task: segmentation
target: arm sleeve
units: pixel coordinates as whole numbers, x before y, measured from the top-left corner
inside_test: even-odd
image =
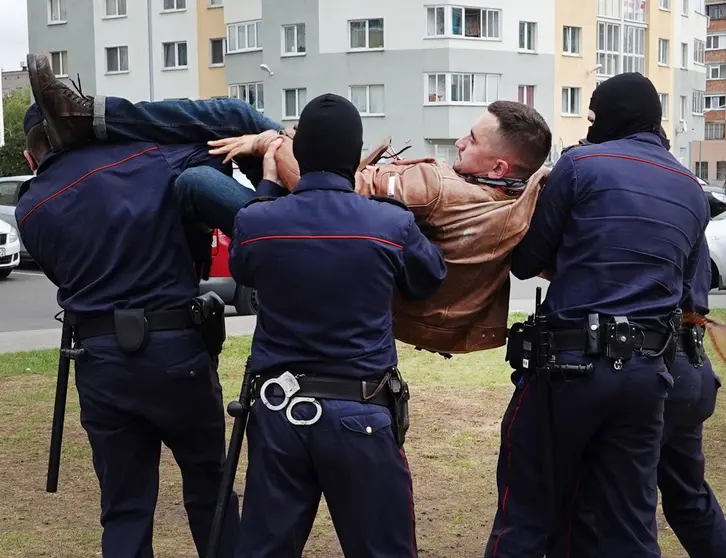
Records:
[[[696,312],[702,315],[706,315],[709,311],[708,302],[708,293],[710,289],[710,256],[704,230],[700,236],[693,248],[687,262],[683,276],[683,289],[681,307],[684,312]]]
[[[540,195],[528,231],[522,240],[513,250],[511,270],[514,276],[522,280],[533,278],[546,270],[553,270],[557,251],[560,246],[565,225],[570,214],[577,186],[577,178],[572,159],[565,154],[554,167]]]
[[[256,197],[272,197],[277,198],[289,194],[289,191],[280,185],[274,182],[269,180],[264,179],[259,182],[256,188]]]
[[[442,284],[446,276],[447,271],[444,259],[438,247],[426,239],[414,221],[413,215],[410,215],[409,230],[403,250],[402,258],[403,262],[402,269],[397,281],[397,286],[403,299],[408,300],[423,300],[435,294]]]
[[[228,264],[231,275],[237,284],[254,288],[252,276],[248,263],[248,258],[250,247],[242,243],[246,238],[243,223],[244,223],[246,210],[243,208],[237,214],[235,218],[234,231],[234,236],[230,239]]]
[[[230,163],[223,165],[223,156],[213,156],[208,154],[209,146],[196,144],[197,145],[159,145],[159,149],[166,160],[170,168],[177,176],[185,170],[189,168],[201,166],[208,166],[228,175],[232,175],[232,167]]]

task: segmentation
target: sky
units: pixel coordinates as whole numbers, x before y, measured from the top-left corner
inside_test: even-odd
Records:
[[[0,67],[4,70],[13,70],[20,69],[20,62],[25,60],[28,49],[27,6],[27,0],[0,0]]]

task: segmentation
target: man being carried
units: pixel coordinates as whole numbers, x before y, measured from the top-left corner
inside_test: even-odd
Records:
[[[423,233],[442,249],[449,272],[442,288],[427,301],[409,302],[397,296],[394,305],[394,328],[398,340],[438,352],[462,353],[499,347],[505,344],[509,296],[509,254],[526,233],[546,170],[539,171],[551,149],[551,133],[544,119],[534,109],[515,102],[497,101],[475,122],[469,133],[456,142],[459,154],[453,168],[433,159],[402,160],[385,165],[372,165],[388,144],[373,152],[361,164],[356,175],[356,192],[366,195],[389,195],[407,203]],[[99,140],[117,142],[143,139],[171,143],[208,141],[225,151],[234,151],[241,169],[255,185],[261,177],[261,158],[274,138],[282,134],[285,141],[277,152],[279,174],[284,186],[292,191],[300,173],[292,153],[293,132],[259,114],[248,103],[235,99],[130,103],[125,99],[97,97],[92,99],[75,94],[55,78],[45,57],[29,55],[29,68],[34,95],[46,116],[49,135],[56,149],[64,149]],[[218,228],[231,236],[233,217],[250,197],[234,179],[203,169],[189,169],[176,181],[182,204],[209,227]],[[248,136],[230,140],[230,136]]]

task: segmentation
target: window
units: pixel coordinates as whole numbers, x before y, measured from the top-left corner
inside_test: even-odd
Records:
[[[581,28],[564,26],[563,29],[563,54],[574,55],[580,55],[581,33]]]
[[[666,10],[670,10],[670,0],[660,0],[660,4],[659,7]]]
[[[55,76],[59,77],[68,75],[68,60],[67,51],[59,51],[57,52],[51,52],[50,57],[51,67]]]
[[[229,89],[229,96],[235,98],[240,99],[248,103],[257,110],[263,112],[264,110],[264,91],[262,82],[252,82],[254,83],[230,84]]]
[[[620,19],[621,13],[622,0],[598,0],[598,15],[608,17]]]
[[[116,73],[127,72],[129,71],[128,50],[128,46],[121,46],[117,47],[110,47],[106,48],[106,62],[107,66],[106,71],[108,73]]]
[[[536,50],[536,22],[529,22],[519,21],[519,50],[533,51],[532,52]]]
[[[350,100],[362,115],[384,115],[384,85],[359,85],[357,86],[351,86],[349,92]]]
[[[304,87],[299,89],[284,89],[284,118],[292,119],[295,118],[299,118],[300,114],[307,102],[307,91]]]
[[[186,0],[163,0],[163,11],[171,11],[186,10]]]
[[[709,64],[707,67],[707,79],[710,80],[726,79],[726,64]]]
[[[658,63],[664,65],[669,65],[669,40],[663,39],[658,39]]]
[[[350,39],[350,49],[382,49],[384,46],[384,23],[382,18],[376,19],[349,21]]]
[[[531,85],[519,85],[518,90],[518,102],[529,106],[534,108],[534,100],[535,86]]]
[[[702,115],[704,111],[704,92],[702,91],[694,90],[692,96],[692,114]]]
[[[427,36],[442,36],[446,35],[445,20],[446,7],[427,7]]]
[[[49,15],[48,19],[49,23],[65,23],[67,18],[66,5],[66,0],[48,0],[48,9]]]
[[[437,103],[478,104],[487,104],[497,100],[499,96],[499,74],[472,74],[456,73],[448,74],[426,74],[426,104]]]
[[[645,75],[645,29],[625,25],[624,30],[623,61],[623,72],[638,72]]]
[[[580,115],[580,97],[581,89],[572,87],[562,87],[562,114],[567,115]]]
[[[623,18],[626,20],[641,22],[645,22],[646,4],[645,0],[624,0],[624,9]]]
[[[302,54],[306,53],[306,27],[304,23],[298,23],[300,24],[288,25],[283,26],[283,54]]]
[[[695,173],[697,177],[705,181],[709,180],[708,179],[708,162],[695,162]]]
[[[106,17],[116,17],[123,16],[127,15],[127,0],[106,0]]]
[[[722,35],[708,35],[706,42],[706,50],[717,50],[722,48],[726,45],[726,41],[722,41],[723,37]]]
[[[695,0],[694,3],[694,10],[698,13],[705,14],[705,0]]]
[[[681,68],[686,69],[687,69],[688,65],[688,44],[686,43],[682,43],[681,46]]]
[[[724,133],[726,127],[724,123],[712,122],[706,122],[705,125],[705,134],[704,136],[705,140],[717,140],[724,139]]]
[[[680,109],[679,118],[681,121],[685,121],[686,119],[688,101],[687,96],[681,96],[680,99]]]
[[[220,66],[224,65],[225,61],[225,46],[226,38],[216,38],[214,39],[210,39],[210,60],[209,62],[210,66]]]
[[[721,20],[726,19],[726,4],[713,4],[706,7],[708,17],[712,20]]]
[[[0,205],[9,206],[16,206],[17,204],[19,189],[23,182],[6,181],[0,183]]]
[[[717,161],[716,166],[717,164],[716,171],[716,179],[719,180],[726,180],[726,161]]]
[[[694,39],[694,62],[700,64],[705,64],[705,42],[698,39]]]
[[[208,7],[222,7],[223,5],[223,0],[209,0]]]
[[[164,64],[164,68],[168,69],[175,68],[187,68],[187,43],[185,42],[179,42],[163,43]]]
[[[262,48],[261,41],[259,35],[259,28],[260,20],[256,21],[231,24],[228,27],[228,53]]]
[[[669,120],[669,95],[665,94],[659,93],[659,97],[662,108],[662,120]]]
[[[611,23],[598,22],[597,49],[597,63],[602,66],[598,71],[598,75],[613,76],[619,73],[620,61],[620,25]]]
[[[726,95],[710,95],[704,97],[704,110],[723,110],[726,106]]]
[[[689,15],[689,5],[688,0],[683,0],[682,5],[682,15],[687,16]]]

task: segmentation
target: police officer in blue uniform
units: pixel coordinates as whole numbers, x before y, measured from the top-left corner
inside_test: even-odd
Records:
[[[81,423],[88,436],[101,491],[102,552],[105,558],[153,558],[152,540],[153,520],[159,485],[159,462],[162,443],[171,449],[182,473],[184,503],[195,545],[201,557],[206,552],[225,455],[225,422],[216,364],[220,347],[208,336],[210,323],[195,320],[192,310],[208,302],[198,297],[199,278],[172,187],[177,176],[186,168],[203,164],[231,173],[219,160],[209,156],[207,145],[168,146],[151,143],[95,145],[68,152],[52,153],[39,108],[32,104],[23,122],[27,141],[26,159],[37,174],[16,207],[17,228],[29,253],[58,289],[58,303],[74,330],[75,341],[85,350],[85,358],[76,361],[75,375],[81,410]],[[233,495],[226,522],[224,555],[230,556],[237,529],[239,508]]]
[[[260,310],[251,348],[249,371],[253,376],[253,402],[247,427],[248,465],[239,538],[235,558],[300,558],[317,512],[323,493],[346,558],[408,557],[417,555],[411,477],[402,443],[408,423],[405,385],[397,368],[397,353],[392,327],[392,298],[396,289],[407,299],[424,299],[436,292],[445,278],[446,268],[440,251],[423,236],[408,208],[388,198],[370,199],[354,193],[354,177],[362,151],[362,124],[358,111],[347,99],[328,93],[310,101],[301,114],[293,148],[302,176],[293,193],[273,200],[251,202],[237,213],[229,266],[235,281],[258,289]]]
[[[508,348],[517,387],[503,421],[498,473],[499,504],[485,556],[496,558],[544,557],[549,537],[560,520],[567,492],[580,473],[593,479],[601,556],[660,557],[653,525],[657,501],[656,478],[663,424],[664,399],[673,379],[667,368],[679,324],[677,307],[691,287],[704,240],[709,211],[698,183],[660,144],[661,109],[657,92],[649,80],[636,72],[611,77],[594,91],[590,105],[592,121],[586,145],[571,149],[559,159],[539,199],[528,233],[512,255],[512,273],[524,280],[548,271],[553,276],[535,328],[512,328]],[[534,371],[529,358],[532,345],[543,354]]]

